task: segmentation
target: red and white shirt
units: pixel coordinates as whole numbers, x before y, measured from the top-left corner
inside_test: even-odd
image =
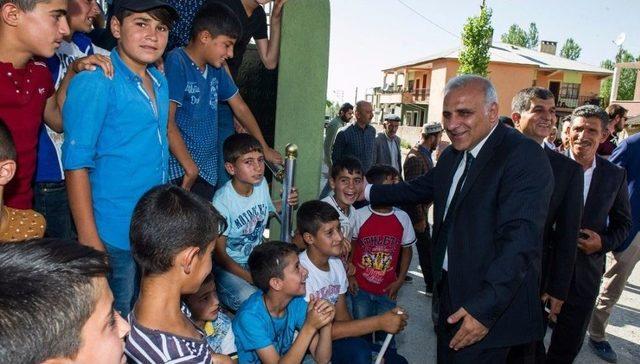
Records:
[[[9,183],[4,192],[6,205],[17,209],[28,209],[32,208],[33,193],[32,186],[36,163],[38,137],[43,118],[43,114],[47,100],[55,91],[51,74],[45,63],[31,60],[24,69],[15,69],[12,64],[0,62],[0,118],[4,121],[12,135],[17,150],[17,170],[14,179]]]
[[[352,262],[356,269],[355,275],[359,288],[369,293],[379,295],[385,294],[383,290],[397,279],[397,269],[401,248],[413,245],[416,239],[410,218],[405,212],[394,207],[390,213],[382,213],[374,211],[368,206],[357,210],[355,216],[355,223],[353,231],[353,247]]]

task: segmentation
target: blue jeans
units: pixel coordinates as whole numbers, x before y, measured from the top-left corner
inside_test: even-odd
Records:
[[[357,320],[382,314],[396,307],[396,301],[391,300],[387,295],[377,295],[366,292],[360,288],[355,295],[351,295],[352,303],[353,318]],[[386,333],[382,332],[377,332],[374,334],[375,338],[374,343],[381,343],[385,339]],[[391,340],[390,348],[395,348],[395,340]]]
[[[133,306],[138,295],[139,289],[139,282],[140,278],[136,263],[133,258],[130,250],[123,250],[109,245],[105,243],[104,245],[109,256],[109,262],[111,271],[108,277],[109,284],[114,296],[114,304],[115,308],[123,317],[127,317]]]
[[[372,364],[372,351],[369,343],[363,339],[358,337],[351,337],[335,340],[332,343],[332,355],[331,362],[334,364]]]
[[[218,182],[215,188],[221,188],[230,178],[224,166],[223,145],[224,141],[231,135],[235,134],[234,122],[233,117],[233,112],[227,102],[219,102],[218,107]]]
[[[240,277],[214,264],[214,273],[217,289],[219,299],[222,304],[233,311],[237,311],[240,307],[242,303],[258,290],[258,287],[252,285]],[[243,268],[247,269],[246,265],[243,265]]]
[[[47,237],[67,239],[77,239],[77,234],[70,210],[65,182],[42,183],[36,183],[34,190],[34,209],[43,215],[47,223],[45,234]]]

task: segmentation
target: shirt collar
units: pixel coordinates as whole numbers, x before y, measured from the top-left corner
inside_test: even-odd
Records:
[[[596,162],[597,156],[594,156],[592,163],[592,164],[588,169],[584,171],[585,173],[590,172],[594,170],[596,166]],[[573,160],[577,162],[573,154],[571,149],[569,149],[569,157]]]
[[[134,73],[124,62],[120,56],[116,46],[110,54],[114,68],[115,74],[120,74],[124,76],[127,80],[138,82],[142,81],[139,76]],[[156,87],[160,87],[162,78],[160,76],[160,71],[158,71],[154,65],[147,65],[147,73],[150,77]]]
[[[491,135],[492,135],[496,128],[499,123],[500,122],[496,122],[496,123],[488,135],[475,146],[475,147],[468,151],[475,159],[483,146]]]

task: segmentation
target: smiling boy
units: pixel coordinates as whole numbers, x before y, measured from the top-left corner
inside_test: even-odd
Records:
[[[112,269],[109,281],[115,296],[116,307],[123,315],[128,313],[137,290],[136,266],[130,253],[129,228],[134,207],[139,198],[153,186],[167,182],[166,174],[168,158],[167,125],[169,104],[167,80],[153,65],[161,56],[167,43],[169,28],[178,14],[161,0],[120,0],[111,23],[112,31],[119,43],[110,56],[114,71],[112,79],[101,70],[81,73],[71,83],[63,111],[65,139],[62,151],[70,205],[78,232],[78,240],[82,243],[108,252]]]

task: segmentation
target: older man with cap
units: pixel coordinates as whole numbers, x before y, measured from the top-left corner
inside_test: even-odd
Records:
[[[384,131],[377,134],[375,141],[375,153],[374,164],[380,164],[393,166],[398,172],[401,172],[401,151],[400,147],[401,139],[397,136],[397,132],[400,122],[400,117],[393,114],[385,114],[383,125]]]
[[[435,122],[423,125],[420,143],[413,147],[409,152],[403,165],[403,171],[406,182],[412,180],[425,174],[434,167],[434,163],[432,153],[437,147],[441,139],[443,129],[440,123]],[[431,295],[433,291],[433,277],[431,271],[430,227],[427,220],[427,213],[432,203],[419,203],[414,205],[410,205],[402,208],[409,214],[413,225],[417,240],[417,248],[420,265],[425,281],[427,294]]]

